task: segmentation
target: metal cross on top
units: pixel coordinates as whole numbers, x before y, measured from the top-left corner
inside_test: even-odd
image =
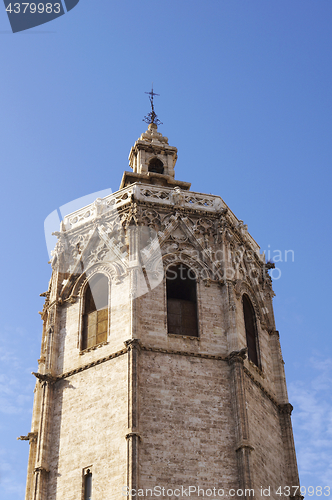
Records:
[[[154,110],[154,101],[153,103],[154,96],[159,96],[159,94],[153,92],[153,85],[152,83],[152,90],[149,92],[144,92],[149,95],[149,98],[151,106],[151,112],[144,117],[143,121],[149,124],[155,123],[153,124],[159,125],[163,123],[158,119],[158,118]]]

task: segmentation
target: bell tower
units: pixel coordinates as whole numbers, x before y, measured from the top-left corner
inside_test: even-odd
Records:
[[[42,344],[36,383],[31,433],[21,438],[30,440],[26,500],[118,500],[123,497],[199,498],[203,496],[246,499],[250,497],[280,499],[279,490],[283,497],[300,497],[298,490],[286,490],[299,484],[291,421],[292,405],[288,402],[282,355],[272,307],[273,289],[264,256],[242,221],[237,218],[220,197],[190,191],[190,183],[175,180],[176,148],[168,145],[168,139],[159,132],[152,94],[148,128],[131,148],[129,158],[130,172],[125,172],[118,191],[66,216],[61,225],[52,261],[52,273],[42,313],[43,327]]]

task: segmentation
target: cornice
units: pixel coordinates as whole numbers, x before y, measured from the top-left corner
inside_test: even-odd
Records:
[[[232,352],[228,355],[216,355],[187,351],[159,348],[143,345],[139,339],[130,339],[124,342],[126,347],[122,349],[102,358],[100,358],[84,365],[63,373],[59,376],[54,378],[47,375],[33,374],[42,381],[50,382],[53,384],[93,367],[99,365],[128,353],[132,349],[138,349],[142,351],[179,356],[190,357],[219,361],[223,361],[231,365],[235,363],[240,363],[244,372],[253,382],[268,398],[274,405],[280,414],[291,414],[293,408],[290,403],[286,403],[280,404],[264,387],[252,374],[248,368],[243,364],[246,357],[247,348]]]
[[[100,358],[77,368],[63,373],[62,375],[58,376],[56,381],[59,381],[67,378],[71,376],[84,371],[92,367],[99,365],[112,359],[114,359],[118,357],[127,353],[129,349],[125,348],[102,358]]]
[[[223,356],[213,355],[201,353],[186,351],[168,349],[158,348],[147,346],[145,346],[141,345],[141,350],[144,351],[174,355],[178,355],[188,357],[194,357],[204,359],[210,359],[214,360],[227,361],[227,356]]]
[[[243,368],[246,375],[253,381],[256,386],[260,388],[260,389],[268,398],[280,412],[280,405],[276,400],[264,387],[252,374],[248,368],[244,366]]]

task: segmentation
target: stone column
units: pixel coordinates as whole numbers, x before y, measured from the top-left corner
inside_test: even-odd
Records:
[[[289,402],[284,404],[280,404],[279,407],[280,422],[285,453],[285,478],[287,482],[284,486],[300,486],[296,456],[294,442],[292,426],[291,419],[291,415],[293,408]],[[303,497],[298,491],[294,498],[292,495],[292,491],[295,490],[291,488],[291,492],[290,498],[302,499]]]
[[[56,380],[58,318],[57,287],[56,285],[53,297],[53,301],[47,312],[45,343],[43,347],[43,355],[45,358],[40,367],[41,372],[33,373],[39,381],[37,406],[36,411],[39,415],[34,415],[33,427],[38,426],[37,436],[37,442],[34,446],[33,453],[35,456],[33,471],[34,474],[33,485],[27,492],[26,500],[47,500],[47,487],[49,471],[49,467],[48,463],[50,446],[50,432],[53,407],[53,385]],[[53,283],[58,284],[60,278],[59,273],[54,277]]]
[[[228,361],[231,367],[231,390],[235,420],[236,450],[238,469],[239,487],[243,492],[254,488],[254,483],[252,462],[251,453],[254,448],[251,445],[249,439],[249,426],[246,403],[245,389],[244,372],[243,367],[247,348],[237,351],[233,351],[228,357]],[[246,500],[250,498],[249,494],[241,496]]]
[[[138,487],[138,449],[140,436],[139,433],[138,410],[138,368],[140,348],[140,343],[138,339],[131,339],[125,342],[128,354],[128,432],[126,436],[127,442],[127,485],[131,491],[133,489],[137,491]],[[133,498],[137,498],[134,495]]]
[[[167,166],[168,174],[169,175],[174,178],[175,177],[174,166],[175,161],[174,160],[174,154],[168,154],[166,153],[167,162]]]
[[[228,352],[235,352],[241,348],[239,341],[239,337],[237,332],[236,321],[236,305],[234,295],[233,284],[230,280],[226,280],[226,287],[225,314],[228,320],[228,326],[227,324],[228,329],[227,334]]]
[[[29,440],[30,449],[29,452],[28,468],[27,479],[25,499],[28,500],[32,499],[32,494],[34,482],[34,468],[36,460],[36,453],[37,449],[36,448],[37,442],[38,432],[31,431],[23,440]],[[17,439],[23,439],[23,437],[21,437]]]
[[[47,500],[47,483],[49,471],[48,466],[49,437],[50,415],[50,408],[52,407],[53,397],[53,380],[44,375],[40,377],[41,389],[40,422],[39,423],[37,447],[36,448],[36,457],[34,471],[34,482],[33,491],[30,497],[33,500]]]
[[[286,382],[284,368],[284,364],[281,352],[279,336],[279,332],[275,330],[269,332],[270,335],[271,349],[273,356],[273,367],[276,392],[278,400],[279,416],[285,456],[285,482],[284,486],[299,486],[299,480],[297,463],[294,442],[291,418],[293,407],[288,401]],[[294,498],[303,498],[299,492]],[[291,494],[295,490],[291,488]]]
[[[288,403],[288,399],[286,383],[284,368],[284,363],[281,352],[279,336],[279,332],[276,330],[271,330],[269,334],[271,349],[272,359],[272,363],[277,400],[281,404]]]

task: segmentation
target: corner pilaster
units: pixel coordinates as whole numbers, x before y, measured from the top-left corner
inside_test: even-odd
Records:
[[[138,450],[140,437],[139,432],[138,403],[138,369],[140,349],[140,343],[139,339],[131,339],[124,342],[127,349],[128,357],[128,433],[126,434],[127,444],[127,485],[130,491],[138,489]]]
[[[237,458],[238,470],[239,488],[244,491],[249,490],[254,488],[254,483],[252,461],[251,453],[254,449],[250,443],[249,434],[249,426],[246,403],[244,375],[244,361],[247,349],[246,348],[239,351],[233,351],[228,357],[228,362],[231,368],[231,381],[232,379],[231,389],[235,422],[236,447],[235,449]],[[247,496],[242,497],[247,500]]]
[[[284,366],[284,362],[282,357],[279,337],[279,333],[276,329],[269,332],[272,358],[272,363],[274,378],[275,389],[278,403],[283,404],[288,403],[288,399]]]
[[[289,403],[279,404],[279,412],[283,443],[284,443],[285,459],[285,476],[287,481],[287,485],[300,486],[297,463],[295,449],[292,426],[291,419],[291,414],[294,407]],[[304,498],[299,494],[294,497],[299,500]]]
[[[39,377],[41,395],[40,416],[37,444],[34,450],[35,454],[35,461],[33,471],[34,476],[33,483],[33,488],[26,500],[47,500],[47,483],[49,471],[48,465],[49,437],[49,430],[51,413],[51,409],[53,405],[53,382],[46,380],[42,381]]]

